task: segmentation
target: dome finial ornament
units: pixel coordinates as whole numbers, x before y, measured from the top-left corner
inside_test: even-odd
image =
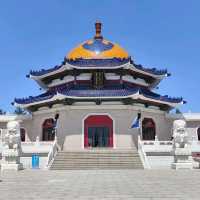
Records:
[[[95,25],[96,33],[95,37],[93,38],[98,39],[103,39],[102,34],[101,36],[101,31],[102,23],[100,21],[96,21]]]
[[[117,59],[115,58],[124,59],[128,59],[129,57],[128,53],[121,47],[118,44],[110,42],[109,40],[104,39],[101,32],[102,28],[102,24],[100,21],[96,21],[95,24],[95,33],[93,38],[86,41],[82,43],[73,49],[69,53],[65,58],[70,60],[70,59],[74,60],[82,58],[83,59]]]

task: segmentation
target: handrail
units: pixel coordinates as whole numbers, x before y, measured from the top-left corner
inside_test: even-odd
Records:
[[[148,160],[148,159],[144,150],[143,147],[140,137],[140,135],[138,135],[138,152],[140,156],[142,162],[145,169],[150,169],[151,168],[149,163]]]
[[[172,145],[172,141],[168,140],[170,141],[163,141],[149,140],[144,140],[146,141],[141,141],[141,144],[144,145],[160,145],[164,146],[165,144],[165,146],[170,145],[168,146]]]
[[[55,135],[55,139],[50,150],[48,154],[47,165],[46,163],[47,168],[49,168],[53,162],[56,155],[58,151],[59,149],[60,151],[60,148],[57,142],[57,138]]]

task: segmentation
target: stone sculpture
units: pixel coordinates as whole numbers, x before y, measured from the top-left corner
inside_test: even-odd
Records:
[[[21,146],[20,130],[20,126],[19,122],[15,121],[9,121],[7,125],[7,131],[5,135],[3,136],[2,140],[3,140],[2,159],[1,170],[7,170],[11,169],[15,170],[19,170],[23,168],[21,162],[20,164]]]
[[[175,169],[191,169],[193,168],[191,158],[192,153],[191,151],[191,147],[187,131],[186,130],[186,122],[183,120],[175,120],[173,124],[173,148],[172,153],[174,157],[174,161],[172,164],[172,168]]]
[[[186,122],[183,120],[175,120],[173,126],[173,136],[174,140],[173,143],[173,148],[184,148],[188,146],[190,144],[187,131],[186,130]]]

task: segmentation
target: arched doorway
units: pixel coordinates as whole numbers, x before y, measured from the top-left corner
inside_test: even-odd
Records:
[[[89,115],[84,121],[84,146],[85,148],[90,147],[113,147],[113,120],[107,115]]]
[[[200,126],[197,130],[197,133],[198,141],[200,141]]]
[[[45,141],[50,141],[54,140],[55,136],[54,125],[54,121],[51,117],[50,119],[46,119],[43,124],[42,127],[42,140]]]
[[[26,132],[24,128],[20,128],[20,134],[21,142],[25,142],[26,134]]]
[[[142,122],[142,139],[145,140],[155,140],[156,131],[156,127],[154,122],[153,119],[149,118],[144,118]]]

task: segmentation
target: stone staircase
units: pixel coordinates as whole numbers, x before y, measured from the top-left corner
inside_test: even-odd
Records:
[[[51,170],[79,170],[86,169],[84,170],[91,169],[143,169],[143,166],[136,148],[134,149],[115,150],[113,149],[95,149],[79,151],[59,151],[56,156],[51,166],[50,167]]]

